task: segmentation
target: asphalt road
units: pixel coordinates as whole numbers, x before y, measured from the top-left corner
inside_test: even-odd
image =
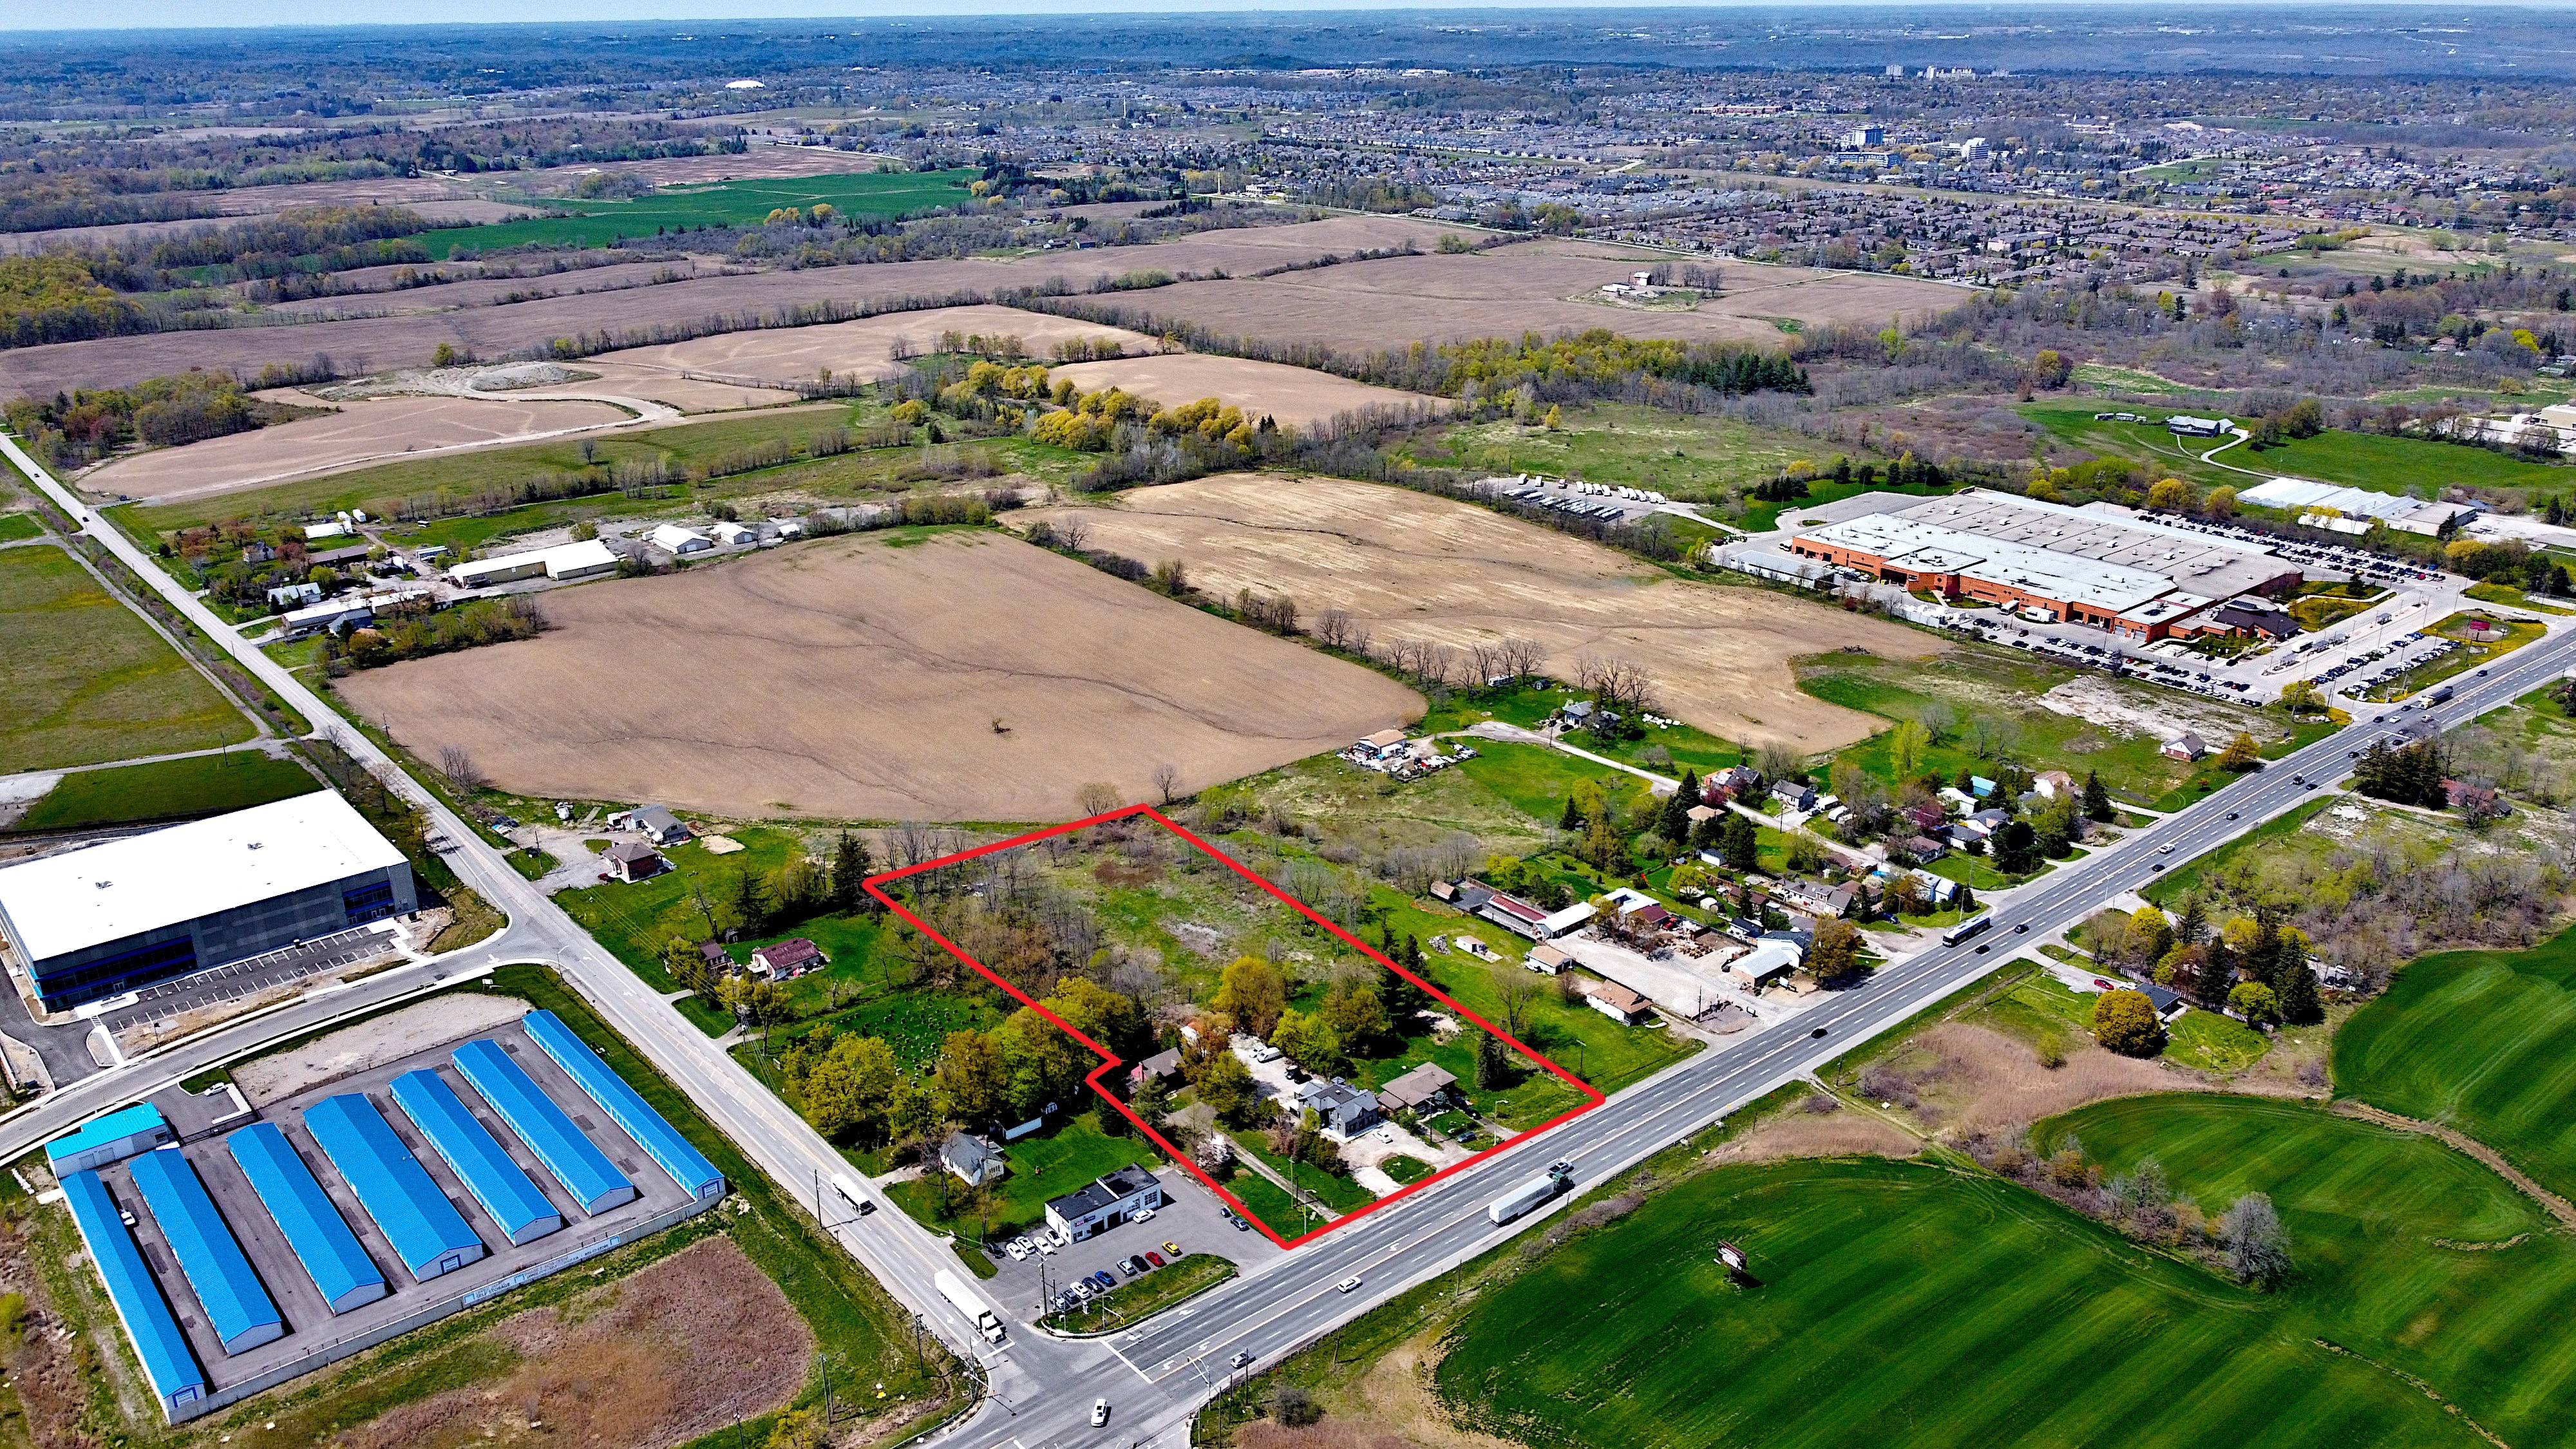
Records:
[[[1883,967],[1864,985],[1766,1030],[1742,1035],[1631,1088],[1547,1135],[1336,1231],[1137,1329],[1108,1339],[1070,1343],[1023,1328],[994,1349],[933,1289],[933,1274],[956,1263],[948,1248],[890,1205],[862,1219],[822,1204],[835,1236],[946,1343],[985,1366],[992,1398],[937,1441],[1002,1447],[1187,1443],[1190,1417],[1229,1378],[1225,1364],[1239,1350],[1268,1363],[1382,1301],[1552,1217],[1554,1208],[1497,1229],[1485,1205],[1556,1158],[1571,1159],[1577,1188],[1598,1183],[1924,1009],[2010,957],[2018,923],[2036,937],[2075,924],[2105,900],[2154,880],[2156,863],[2177,864],[2252,829],[2348,773],[2352,752],[2417,725],[2424,712],[2400,712],[2345,731],[2232,784],[2203,802],[1988,903],[1999,925],[1975,941],[1921,953]],[[0,451],[209,636],[320,729],[337,727],[345,746],[463,845],[448,858],[463,878],[511,918],[505,931],[474,949],[386,973],[87,1078],[0,1123],[0,1153],[10,1154],[74,1125],[88,1115],[350,1009],[507,961],[550,963],[776,1181],[801,1197],[844,1168],[835,1150],[503,861],[497,851],[292,676],[224,625],[2,434]],[[2576,662],[2576,632],[2559,632],[2505,657],[2486,677],[2455,680],[2458,699],[2432,713],[2450,724],[2539,687]],[[1108,1427],[1088,1423],[1094,1398],[1112,1401]]]

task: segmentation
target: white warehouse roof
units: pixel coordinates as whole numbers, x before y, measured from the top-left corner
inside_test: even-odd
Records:
[[[487,581],[530,577],[539,571],[558,579],[614,569],[620,559],[603,541],[591,539],[545,549],[525,551],[457,564],[448,570],[451,579],[464,586],[476,587]]]
[[[403,854],[333,790],[319,792],[0,868],[0,913],[12,935],[34,960],[42,960],[406,862]]]
[[[2466,510],[2461,504],[2429,503],[2406,496],[2282,476],[2239,493],[2239,501],[2270,508],[2311,510],[2323,507],[2347,517],[2388,519],[2392,522],[2422,515],[2438,520]]]

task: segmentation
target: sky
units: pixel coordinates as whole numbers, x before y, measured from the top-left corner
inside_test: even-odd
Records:
[[[364,24],[460,24],[577,21],[839,18],[858,16],[958,16],[1013,13],[1059,14],[1365,10],[1386,12],[1347,0],[1077,0],[856,0],[375,0],[363,7]],[[0,30],[88,29],[351,24],[357,20],[347,0],[227,0],[217,7],[202,0],[89,0],[76,7],[47,6],[32,0],[0,0]],[[1700,4],[1627,0],[1404,0],[1403,9],[1742,8],[1729,0]],[[1802,0],[1802,4],[1884,4],[1888,8],[1914,8],[1921,0]],[[1741,5],[1777,4],[1780,0],[1741,0]],[[2461,8],[2456,0],[2415,0]],[[2537,0],[2543,8],[2568,0]]]

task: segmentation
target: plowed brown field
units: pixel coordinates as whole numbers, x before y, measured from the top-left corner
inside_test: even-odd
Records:
[[[426,758],[461,745],[500,787],[535,795],[655,801],[720,815],[885,820],[1027,821],[1072,818],[1085,783],[1108,782],[1124,800],[1159,799],[1153,775],[1169,764],[1186,792],[1318,753],[1420,714],[1420,699],[1381,675],[1217,619],[1051,553],[990,532],[950,532],[912,541],[871,536],[823,540],[665,577],[584,585],[544,596],[554,629],[539,638],[355,673],[337,685],[350,703]]]
[[[1623,658],[1650,673],[1661,711],[1725,738],[1753,742],[1784,740],[1813,752],[1866,738],[1878,722],[1798,692],[1788,662],[1792,657],[1856,645],[1882,655],[1916,656],[1939,650],[1938,642],[1896,625],[1765,591],[1665,577],[1617,551],[1468,505],[1392,487],[1331,479],[1238,474],[1127,491],[1114,506],[1033,514],[1086,527],[1089,546],[1148,561],[1182,560],[1195,587],[1222,598],[1242,588],[1294,597],[1309,624],[1325,609],[1345,609],[1384,646],[1397,637],[1461,647],[1521,635],[1546,648],[1545,672],[1568,679],[1584,654]]]

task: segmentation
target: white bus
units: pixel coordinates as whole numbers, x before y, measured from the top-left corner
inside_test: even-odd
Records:
[[[1991,912],[1983,912],[1949,927],[1943,934],[1942,941],[1945,946],[1955,946],[1983,932],[1993,924]]]

